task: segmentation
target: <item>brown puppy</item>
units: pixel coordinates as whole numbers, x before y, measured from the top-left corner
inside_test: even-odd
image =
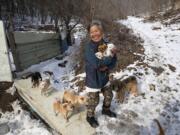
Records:
[[[74,107],[79,107],[81,105],[85,105],[87,102],[86,98],[83,96],[75,95],[75,93],[69,91],[65,91],[63,97],[63,102],[71,103]]]
[[[107,48],[107,45],[103,44],[104,45],[99,45],[98,48],[98,52],[104,53]]]
[[[124,100],[125,95],[126,91],[130,93],[132,95],[136,96],[138,95],[137,82],[136,78],[133,76],[131,76],[126,79],[121,81],[120,79],[116,80],[115,80],[111,78],[110,81],[111,79],[110,84],[111,82],[110,86],[112,90],[113,89],[115,92],[116,90],[116,99],[120,102],[122,103]]]
[[[48,93],[48,89],[50,85],[50,79],[44,79],[46,80],[41,81],[39,87],[41,91],[41,95],[46,95],[46,97]]]
[[[53,104],[53,109],[56,116],[60,113],[62,114],[66,121],[67,123],[68,121],[68,116],[69,112],[73,111],[73,107],[72,104],[68,103],[61,103],[60,100],[56,100]]]

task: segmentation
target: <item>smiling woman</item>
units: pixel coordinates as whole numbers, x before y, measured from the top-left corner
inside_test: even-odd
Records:
[[[101,41],[102,37],[103,39],[103,31],[102,24],[98,21],[93,21],[92,24],[89,25],[88,29],[90,36],[91,40],[95,41],[93,42],[97,42]]]
[[[88,96],[87,115],[87,120],[90,125],[95,128],[99,125],[97,121],[94,116],[95,116],[95,109],[99,102],[99,92],[103,92],[102,93],[104,97],[103,107],[102,114],[107,115],[110,117],[116,117],[116,114],[110,110],[111,101],[113,96],[113,94],[111,90],[103,88],[107,85],[107,84],[109,80],[109,70],[110,70],[115,67],[116,62],[117,60],[116,55],[117,54],[113,53],[113,56],[106,57],[102,59],[101,60],[96,57],[95,53],[99,52],[98,51],[99,46],[103,45],[107,45],[107,41],[106,43],[103,39],[104,32],[103,34],[103,28],[101,22],[97,21],[93,21],[89,26],[88,29],[90,38],[90,42],[86,45],[85,50],[85,64],[86,80],[85,85],[86,83],[86,91],[88,92]]]

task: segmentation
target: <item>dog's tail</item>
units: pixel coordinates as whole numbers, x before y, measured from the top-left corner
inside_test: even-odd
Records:
[[[157,119],[155,119],[153,120],[157,123],[159,130],[159,135],[165,135],[164,129],[162,127],[160,123]]]

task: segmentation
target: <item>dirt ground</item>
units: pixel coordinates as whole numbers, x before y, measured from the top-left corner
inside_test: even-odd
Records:
[[[16,94],[12,96],[11,94],[6,92],[6,90],[10,88],[13,84],[12,82],[0,82],[0,108],[2,112],[11,111],[12,111],[12,108],[11,103],[17,99],[17,95]]]

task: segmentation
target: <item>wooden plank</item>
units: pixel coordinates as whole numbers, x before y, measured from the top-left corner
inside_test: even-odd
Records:
[[[57,50],[59,49],[55,50],[51,48],[46,48],[48,49],[41,50],[37,52],[33,52],[24,54],[20,54],[21,58],[20,56],[20,61],[23,62],[25,61],[34,59],[40,57],[38,56],[43,56],[41,55],[45,56],[46,60],[48,58],[52,58],[50,56],[58,55],[59,54],[60,54],[59,50]],[[49,53],[50,55],[49,57]]]
[[[49,48],[52,47],[56,46],[59,47],[57,42],[55,41],[51,42],[53,41],[49,42],[45,42],[47,43],[39,42],[34,44],[26,45],[28,44],[19,45],[18,43],[17,47],[19,52],[23,52],[34,51],[49,47]]]
[[[45,60],[47,60],[58,55],[59,55],[59,51],[58,53],[53,53],[49,54],[42,56],[44,55],[37,57],[36,56],[36,60],[33,55],[29,60],[25,59],[27,60],[22,59],[25,61],[21,61],[21,66],[23,69],[27,68],[32,65],[37,64]]]
[[[74,113],[72,114],[69,120],[69,122],[66,122],[62,116],[62,115],[55,116],[53,111],[52,104],[53,103],[55,98],[58,97],[62,98],[63,92],[64,91],[58,91],[54,89],[53,88],[53,92],[49,97],[41,96],[40,91],[38,88],[31,88],[31,84],[30,79],[25,79],[23,80],[15,80],[15,85],[20,95],[32,108],[45,122],[49,124],[50,128],[51,127],[63,135],[91,135],[95,133],[95,129],[90,127],[86,120],[86,112],[83,108],[80,112]]]
[[[25,32],[18,32],[18,31],[14,33],[15,39],[15,43],[18,44],[31,43],[41,41],[52,39],[57,39],[59,38],[59,34],[52,32],[53,33],[39,32],[31,32],[33,31]]]

